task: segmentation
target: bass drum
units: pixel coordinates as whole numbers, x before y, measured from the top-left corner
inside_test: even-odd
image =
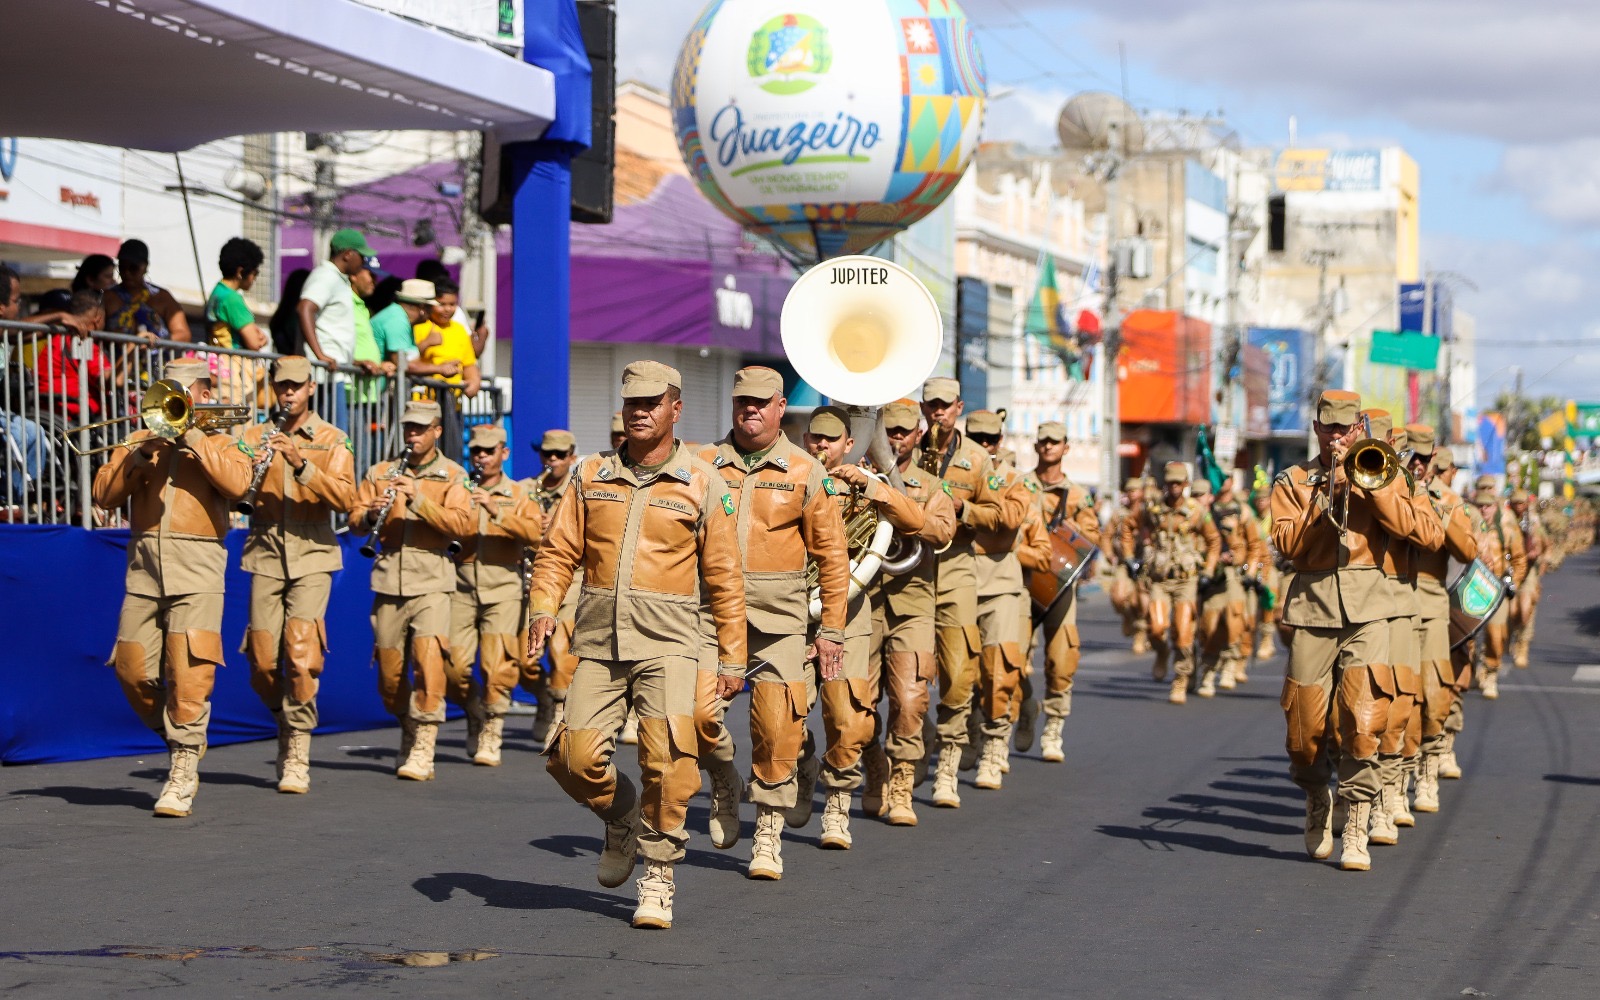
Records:
[[[1495,614],[1505,599],[1505,584],[1482,560],[1474,559],[1448,587],[1450,602],[1449,635],[1451,649],[1456,648],[1473,638]]]
[[[1049,534],[1051,549],[1051,568],[1049,572],[1036,570],[1029,573],[1028,588],[1037,615],[1043,616],[1070,590],[1100,554],[1099,547],[1086,538],[1069,523],[1064,522]]]

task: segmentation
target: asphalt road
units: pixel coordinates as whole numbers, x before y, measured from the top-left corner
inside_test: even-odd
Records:
[[[1259,664],[1243,690],[1176,709],[1124,648],[1100,593],[1085,602],[1086,658],[1062,766],[1017,759],[1001,793],[965,788],[958,812],[920,806],[921,826],[902,830],[855,818],[852,852],[819,851],[816,824],[786,840],[784,880],[757,884],[741,877],[749,839],[729,853],[709,848],[704,796],[692,807],[690,857],[680,869],[673,931],[631,930],[632,886],[604,891],[593,879],[600,824],[561,794],[524,738],[511,740],[505,767],[475,769],[462,757],[460,724],[448,728],[437,781],[417,786],[391,777],[393,731],[316,738],[311,796],[281,796],[272,791],[270,742],[218,749],[206,757],[196,816],[181,822],[150,817],[164,762],[131,758],[0,770],[0,991],[19,996],[119,996],[147,990],[206,997],[339,989],[348,995],[916,996],[1259,997],[1595,997],[1600,959],[1600,665],[1600,601],[1599,557],[1583,556],[1547,584],[1533,668],[1508,676],[1497,704],[1472,694],[1459,754],[1467,779],[1444,784],[1444,809],[1375,854],[1371,873],[1346,873],[1306,858],[1301,843],[1302,796],[1286,778],[1277,663]]]

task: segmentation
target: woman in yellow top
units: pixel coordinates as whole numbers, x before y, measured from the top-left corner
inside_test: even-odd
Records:
[[[409,366],[409,373],[417,375],[430,375],[461,386],[464,395],[470,399],[478,393],[481,383],[481,376],[470,332],[453,318],[459,299],[458,286],[443,280],[435,282],[435,305],[431,307],[428,320],[416,327],[415,336],[422,364]]]

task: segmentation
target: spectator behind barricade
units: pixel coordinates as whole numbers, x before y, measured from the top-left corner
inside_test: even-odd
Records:
[[[471,331],[471,340],[475,354],[481,358],[491,332],[482,311],[474,322],[460,305],[458,296],[457,305],[452,314],[452,319]],[[443,263],[437,259],[426,259],[418,263],[416,273],[417,278],[432,282],[436,285],[443,284],[459,285],[452,277]]]
[[[367,300],[375,292],[377,283],[376,276],[370,268],[364,267],[351,276],[353,313],[355,328],[354,365],[366,372],[366,376],[358,376],[350,388],[350,402],[371,404],[381,397],[386,382],[383,376],[393,375],[397,369],[394,364],[386,360],[376,340]]]
[[[436,304],[434,287],[431,282],[419,279],[407,279],[396,282],[398,286],[387,296],[392,300],[389,305],[374,313],[372,319],[374,336],[385,359],[398,365],[404,364],[409,377],[437,374],[434,367],[421,360],[413,328],[425,322],[432,307]]]
[[[85,257],[71,283],[70,292],[74,293],[87,289],[102,293],[116,285],[116,262],[109,256],[102,254],[92,254]]]
[[[299,268],[289,272],[278,305],[269,322],[269,328],[274,352],[280,355],[304,355],[304,342],[299,330],[297,308],[304,285],[310,273],[309,269]]]
[[[212,344],[216,346],[261,351],[269,348],[269,335],[260,328],[242,293],[252,290],[265,257],[260,247],[250,240],[236,237],[228,240],[221,249],[219,256],[219,268],[223,277],[213,288],[205,306],[205,316]]]
[[[0,340],[0,363],[4,364],[6,384],[2,398],[10,409],[0,413],[0,452],[3,456],[3,480],[6,486],[5,498],[10,505],[26,501],[31,485],[39,481],[50,446],[41,426],[19,413],[26,407],[28,382],[22,367],[9,356],[19,338],[8,332]],[[16,321],[21,309],[21,278],[10,268],[0,264],[0,321]],[[7,506],[0,520],[12,521],[22,513]]]
[[[148,340],[165,339],[182,342],[192,341],[192,337],[185,314],[170,293],[148,281],[149,249],[142,240],[132,239],[122,242],[117,255],[117,266],[121,281],[104,292],[103,303],[108,331],[143,336]]]
[[[469,398],[475,397],[480,388],[481,377],[471,335],[463,324],[453,318],[457,310],[459,294],[457,286],[447,281],[435,282],[435,305],[431,307],[428,321],[413,331],[424,362],[439,369],[435,374],[443,380],[462,387],[462,394]],[[453,374],[445,372],[453,361],[459,366]]]
[[[36,366],[40,395],[58,397],[57,403],[45,405],[53,412],[64,412],[74,420],[79,414],[79,393],[80,375],[87,378],[87,406],[91,419],[100,416],[109,389],[122,385],[122,379],[96,341],[87,336],[87,331],[100,329],[104,323],[102,294],[90,288],[72,294],[67,312],[73,319],[74,334],[51,334]],[[79,362],[79,356],[84,353],[88,355]]]
[[[304,338],[308,355],[328,365],[350,365],[354,361],[355,325],[351,276],[363,268],[377,266],[374,253],[358,230],[344,229],[334,234],[330,242],[330,257],[311,272],[306,281],[296,308],[300,332]],[[333,405],[332,422],[342,430],[349,431],[347,400],[342,391],[332,394]],[[346,381],[341,375],[334,382]]]

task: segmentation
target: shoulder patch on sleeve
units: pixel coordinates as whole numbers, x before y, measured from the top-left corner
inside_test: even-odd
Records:
[[[987,477],[987,485],[990,490],[998,491],[1004,488],[1005,482],[1002,476],[996,474],[992,474]]]
[[[952,488],[948,480],[941,479],[940,483],[940,487],[947,496],[953,496]]]
[[[235,446],[246,455],[253,458],[255,457],[255,453],[252,448],[241,439],[235,438]]]
[[[721,500],[722,508],[727,516],[731,516],[735,514],[735,506],[731,494],[724,493]]]
[[[1039,486],[1033,479],[1023,479],[1024,484],[1031,493],[1037,494],[1039,491]]]
[[[834,496],[838,494],[837,486],[833,478],[825,475],[822,480],[822,486],[825,493],[830,496]]]

